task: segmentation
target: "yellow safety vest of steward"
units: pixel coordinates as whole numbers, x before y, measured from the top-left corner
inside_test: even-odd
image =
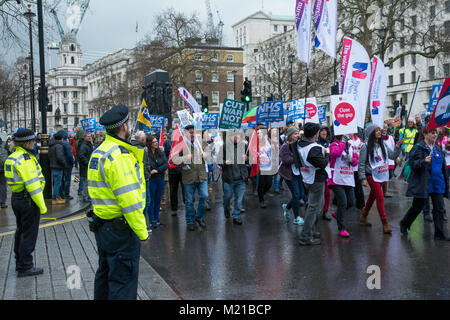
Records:
[[[5,178],[11,191],[16,193],[24,191],[24,188],[30,194],[31,198],[39,208],[41,214],[45,214],[47,210],[43,194],[43,191],[45,187],[45,180],[40,166],[34,154],[21,147],[17,146],[14,151],[6,160],[4,166]]]
[[[140,149],[126,142],[111,136],[107,135],[104,142],[92,153],[89,163],[88,170],[88,189],[91,199],[95,215],[104,220],[110,220],[123,216],[131,228],[136,234],[140,240],[146,240],[148,236],[145,218],[143,211],[145,207],[146,189],[144,175],[143,164],[144,149]]]
[[[414,143],[415,137],[418,131],[414,128],[403,128],[399,131],[403,136],[403,140],[404,138],[403,145],[404,149],[406,153],[409,153],[414,145]]]

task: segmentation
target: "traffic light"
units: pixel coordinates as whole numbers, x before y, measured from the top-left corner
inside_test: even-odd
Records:
[[[241,92],[241,101],[248,103],[252,101],[252,94],[251,81],[248,80],[248,78],[245,78],[245,80],[243,84],[244,85],[244,89]]]
[[[209,104],[208,100],[209,100],[208,96],[206,96],[202,95],[201,99],[202,111],[204,113],[208,113],[209,111],[209,109],[208,104]]]
[[[46,87],[43,88],[43,92],[41,92],[41,86],[39,86],[38,89],[39,94],[42,98],[44,111],[47,112],[52,112],[52,106],[50,103],[48,96],[48,88]],[[39,111],[42,112],[41,107],[40,105],[39,107]]]

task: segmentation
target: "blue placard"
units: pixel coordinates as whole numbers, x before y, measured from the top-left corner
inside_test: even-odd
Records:
[[[308,118],[308,112],[305,117],[304,112],[305,108],[304,107],[304,103],[300,100],[291,100],[289,109],[287,115],[287,122],[290,122],[299,119]]]
[[[262,105],[257,108],[256,116],[256,120],[257,124],[262,123],[266,123],[282,121],[284,118],[284,114],[283,101],[267,101],[269,102],[264,102]]]
[[[165,118],[164,116],[154,115],[149,115],[149,119],[151,123],[151,128],[150,128],[144,124],[142,124],[143,128],[146,133],[154,132],[158,132],[159,133],[164,126],[165,122]]]
[[[101,125],[97,122],[96,124],[95,131],[99,132],[101,131],[105,131],[105,127]]]
[[[321,105],[316,108],[318,108],[318,112],[319,122],[321,123],[326,122],[326,115],[327,105]]]
[[[442,84],[439,85],[433,85],[432,88],[431,95],[428,107],[427,112],[431,113],[434,112],[435,106],[436,106],[443,86]]]
[[[219,120],[219,114],[217,113],[205,113],[207,114],[203,114],[200,121],[202,130],[216,129],[218,128]]]
[[[95,118],[88,118],[80,121],[81,124],[84,131],[90,133],[96,132],[95,131],[97,122]]]

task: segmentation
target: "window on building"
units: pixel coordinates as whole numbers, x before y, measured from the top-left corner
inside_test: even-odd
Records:
[[[230,54],[227,54],[227,62],[234,62],[234,55]]]
[[[212,71],[211,74],[211,81],[214,82],[219,82],[219,72],[215,71]]]
[[[218,60],[218,54],[217,53],[213,53],[211,56],[211,61],[213,62],[217,62]]]
[[[405,59],[403,55],[401,58],[400,56],[400,67],[404,67],[405,65]]]
[[[202,95],[200,91],[196,91],[195,93],[195,97],[198,103],[201,104],[201,99]]]
[[[212,94],[212,105],[219,105],[219,92],[217,91],[213,91]]]
[[[73,79],[73,86],[77,86],[77,79]]]
[[[393,85],[393,75],[390,75],[389,78],[389,86],[392,87]]]
[[[64,113],[68,113],[68,103],[64,103],[63,106],[63,111]]]
[[[203,76],[201,71],[200,70],[196,70],[195,73],[196,81],[198,82],[202,82],[203,80]]]
[[[445,13],[450,13],[450,1],[445,1]]]
[[[404,73],[400,73],[400,84],[404,84],[405,82],[405,74]]]
[[[63,98],[67,98],[68,96],[68,92],[67,91],[63,91]]]
[[[411,57],[411,62],[414,66],[416,63],[416,54],[412,54]]]
[[[63,118],[63,124],[67,125],[68,123],[68,118]]]
[[[400,40],[400,47],[402,50],[405,46],[405,37],[401,37]]]
[[[430,29],[430,37],[433,38],[434,38],[436,34],[435,30],[435,26],[433,25],[431,25],[429,31]]]
[[[285,34],[288,30],[288,26],[286,25],[283,27],[284,29]]]
[[[78,126],[79,122],[79,118],[77,117],[75,117],[74,120],[74,125],[75,127]]]
[[[416,82],[416,71],[412,71],[411,74],[411,82]]]
[[[75,46],[76,45],[72,44],[70,46],[70,51],[74,52],[75,50]]]
[[[274,25],[274,32],[278,32],[278,25]]]
[[[64,78],[63,80],[62,78],[63,86],[67,86],[67,79]]]
[[[450,77],[450,63],[447,63],[443,65],[444,73],[444,77]]]
[[[234,73],[232,71],[228,71],[227,74],[227,82],[234,82]]]
[[[71,57],[71,64],[75,64],[75,58],[73,57]]]
[[[417,16],[415,15],[411,17],[411,23],[414,28],[417,24]]]
[[[434,66],[430,66],[428,71],[429,79],[430,80],[436,79],[435,78],[435,68]]]
[[[411,37],[411,45],[416,45],[417,40],[415,39],[417,39],[417,35],[415,34],[414,33]]]
[[[73,108],[73,113],[77,114],[79,110],[78,109],[78,103],[74,103]]]
[[[235,99],[235,93],[232,91],[227,91],[227,99],[235,100],[233,99]]]
[[[73,98],[76,98],[74,99],[78,98],[78,91],[73,91]]]
[[[198,61],[202,61],[202,54],[198,53],[196,53],[194,57],[195,60]]]

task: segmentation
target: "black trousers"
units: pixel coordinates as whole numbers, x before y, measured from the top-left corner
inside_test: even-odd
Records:
[[[180,184],[182,189],[183,203],[185,203],[184,188],[184,186],[182,182],[182,173],[170,173],[169,171],[169,180],[170,196],[170,200],[171,210],[173,211],[177,211],[178,209],[178,194],[179,186]]]
[[[259,201],[262,202],[264,201],[264,195],[269,191],[272,186],[273,180],[273,175],[264,175],[260,174],[258,179],[258,193]]]
[[[356,201],[355,205],[357,209],[364,209],[365,205],[365,202],[363,188],[361,182],[359,178],[358,171],[354,171],[355,186],[354,191],[355,189],[355,197]]]
[[[16,262],[16,271],[26,271],[34,266],[32,253],[35,249],[38,233],[40,217],[40,210],[31,198],[24,192],[20,193],[13,193],[12,195],[11,202],[13,211],[16,218],[17,229],[15,235],[14,250]]]
[[[349,186],[337,185],[331,185],[330,188],[333,192],[335,196],[337,203],[336,218],[338,226],[338,230],[342,230],[346,229],[344,222],[344,216],[347,211],[352,207],[353,207],[355,202],[353,192],[353,187]]]
[[[99,258],[98,268],[95,276],[94,285],[94,300],[137,300],[137,295],[140,251],[141,245],[140,240],[127,224],[119,227],[112,221],[106,221],[95,233]]]
[[[444,221],[443,217],[445,213],[445,207],[443,194],[430,194],[431,200],[432,198],[433,208],[432,212],[435,229],[435,236],[442,237],[446,236],[444,225]],[[413,198],[412,207],[408,211],[403,218],[400,223],[408,229],[409,229],[412,224],[423,209],[429,198]]]

